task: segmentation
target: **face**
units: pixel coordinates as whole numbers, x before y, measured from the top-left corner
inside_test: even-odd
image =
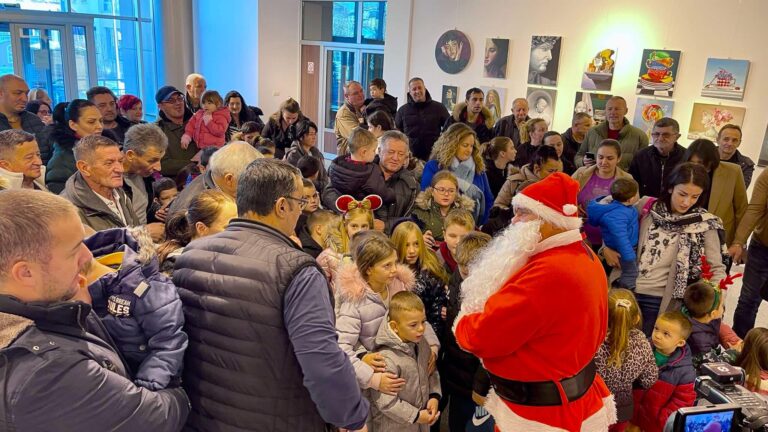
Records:
[[[494,63],[498,54],[498,47],[494,44],[492,40],[489,40],[486,45],[485,52],[484,64],[486,67]]]
[[[553,159],[549,159],[540,166],[538,165],[534,165],[534,173],[540,178],[538,179],[543,179],[556,172],[562,172],[563,168],[562,161]]]
[[[42,173],[41,169],[42,163],[41,157],[37,141],[33,140],[14,147],[12,156],[7,160],[0,160],[0,167],[14,173],[22,173],[25,179],[36,179],[40,177]]]
[[[16,79],[11,79],[2,87],[0,87],[0,108],[4,112],[17,114],[24,111],[28,100],[28,96],[29,88],[24,80]]]
[[[229,100],[228,104],[228,108],[231,114],[234,115],[238,115],[240,112],[242,108],[242,102],[241,98],[237,97],[231,97]]]
[[[161,191],[158,198],[159,203],[163,206],[165,206],[173,200],[178,194],[178,190],[175,188],[165,190]]]
[[[44,123],[50,121],[51,114],[51,110],[50,109],[47,105],[40,105],[37,115]]]
[[[319,203],[319,195],[317,191],[313,185],[309,187],[303,187],[303,197],[307,200],[308,204],[303,211],[306,213],[310,213],[314,212],[318,209]]]
[[[512,109],[516,122],[520,122],[525,121],[529,111],[529,107],[527,101],[523,99],[518,99],[513,105],[513,109]]]
[[[205,91],[206,91],[207,87],[205,79],[198,78],[193,80],[191,84],[186,84],[186,89],[190,96],[195,99],[199,99]]]
[[[615,170],[620,158],[619,158],[618,154],[614,148],[609,146],[603,146],[598,149],[596,157],[596,161],[598,169],[601,174],[607,175],[611,175],[615,173]]]
[[[423,81],[417,80],[409,83],[409,93],[414,102],[424,102],[426,99],[426,90]]]
[[[127,110],[121,110],[122,115],[126,117],[129,120],[133,122],[140,122],[143,118],[143,105],[141,102],[137,102],[131,109]]]
[[[581,136],[585,135],[589,129],[593,126],[593,120],[590,118],[584,118],[572,124],[572,129],[575,134]]]
[[[692,183],[676,185],[670,192],[671,196],[671,207],[674,214],[685,214],[695,205],[703,192],[702,188]]]
[[[385,93],[384,89],[382,89],[374,85],[370,85],[372,86],[369,86],[369,92],[371,97],[377,99],[383,98]]]
[[[558,158],[562,156],[564,148],[564,144],[560,135],[552,135],[544,139],[544,145],[550,146],[555,148]]]
[[[231,220],[237,217],[237,208],[235,203],[231,202],[228,202],[223,205],[217,218],[212,223],[210,226],[206,226],[200,222],[195,226],[197,235],[195,238],[198,238],[219,233],[220,232],[224,231]]]
[[[161,160],[166,152],[161,151],[155,147],[151,146],[146,149],[144,154],[140,156],[131,150],[127,151],[126,155],[132,172],[138,174],[143,177],[148,177],[154,173],[161,171]]]
[[[606,105],[606,118],[609,123],[620,123],[626,115],[628,111],[627,106],[625,101],[620,99],[610,99]]]
[[[451,100],[452,100],[454,96],[453,91],[452,89],[447,89],[446,92],[446,99]]]
[[[349,238],[353,238],[356,233],[363,231],[370,230],[371,228],[369,218],[365,215],[357,215],[349,219],[345,222],[346,226],[347,233]]]
[[[185,105],[184,104],[184,98],[181,93],[175,93],[169,98],[164,102],[160,103],[160,109],[170,118],[183,118]]]
[[[111,146],[107,147],[100,147],[95,150],[92,163],[86,163],[82,174],[98,185],[104,187],[112,189],[116,189],[123,186],[123,173],[124,175],[123,160],[124,156],[117,146]]]
[[[673,127],[670,126],[666,127],[654,127],[651,134],[652,144],[660,153],[666,155],[673,149],[676,141],[680,136]]]
[[[432,192],[433,199],[437,205],[443,208],[450,207],[455,202],[457,194],[457,186],[449,180],[440,180],[434,185]]]
[[[92,101],[96,106],[101,113],[102,117],[105,122],[110,123],[114,121],[117,115],[117,111],[116,102],[113,96],[109,94],[99,94],[94,96]]]
[[[455,258],[456,248],[458,244],[469,232],[465,227],[456,224],[452,224],[445,228],[444,233],[444,240],[448,249]]]
[[[543,98],[539,98],[536,102],[536,111],[540,113],[545,111],[548,106],[548,102]]]
[[[380,165],[385,172],[392,174],[400,171],[407,162],[409,150],[407,145],[404,141],[397,139],[389,139],[380,154]]]
[[[406,310],[400,312],[397,320],[390,321],[390,327],[399,338],[406,342],[416,343],[420,342],[424,334],[426,326],[426,316],[424,310]]]
[[[499,159],[500,157],[503,161],[512,162],[516,159],[516,155],[517,155],[513,142],[508,142],[506,150],[499,153]]]
[[[291,113],[286,111],[282,111],[282,118],[284,122],[288,125],[291,125],[297,122],[299,116],[298,113]]]
[[[484,96],[483,93],[472,93],[467,101],[468,110],[473,113],[477,114],[481,112],[483,107]]]
[[[361,86],[356,84],[352,84],[345,92],[345,100],[352,106],[356,108],[362,107],[364,100],[364,94],[363,90]]]
[[[313,128],[309,128],[309,131],[302,137],[301,142],[303,146],[308,147],[315,147],[317,142],[317,130]]]
[[[371,286],[382,287],[388,286],[396,276],[397,253],[393,250],[388,257],[376,263],[366,271],[366,280]]]
[[[70,128],[75,132],[78,137],[83,138],[90,135],[100,135],[103,129],[102,116],[99,110],[94,107],[90,106],[81,109],[80,115],[77,122],[70,120],[69,123]]]
[[[413,266],[417,264],[420,250],[418,234],[413,232],[408,235],[406,242],[405,255],[403,258],[406,264]]]
[[[548,44],[543,44],[531,50],[530,56],[530,60],[529,64],[530,70],[542,73],[547,70],[547,66],[552,57],[551,51],[552,47]]]
[[[376,139],[382,136],[384,131],[383,131],[381,126],[375,126],[369,123],[368,127],[368,131],[372,133]]]
[[[80,273],[91,260],[93,256],[83,242],[85,236],[82,223],[76,213],[72,212],[53,221],[50,228],[52,233],[51,258],[49,262],[44,264],[39,264],[43,272],[35,301],[54,302],[69,301],[78,293],[79,287]]]
[[[534,143],[539,144],[542,142],[544,134],[548,131],[548,128],[545,121],[538,121],[534,126],[532,131],[530,133],[531,142]]]
[[[468,135],[459,142],[457,147],[456,154],[456,158],[460,161],[466,161],[471,157],[475,142],[475,137],[472,135]]]
[[[216,103],[208,101],[202,104],[202,108],[208,113],[212,113],[216,111],[219,107]]]
[[[717,142],[721,160],[722,159],[730,159],[739,147],[741,140],[741,134],[739,130],[728,128],[730,129],[722,129]]]
[[[665,320],[657,320],[654,326],[652,337],[653,344],[658,351],[666,355],[669,355],[673,353],[677,347],[684,346],[686,342],[682,337],[682,330],[679,324],[674,322],[670,322]]]

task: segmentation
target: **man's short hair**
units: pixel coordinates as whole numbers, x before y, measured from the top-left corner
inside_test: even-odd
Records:
[[[369,87],[370,86],[374,86],[385,91],[386,91],[387,88],[386,83],[382,78],[375,78],[370,81]]]
[[[56,219],[68,214],[76,216],[76,210],[73,204],[61,197],[47,192],[23,189],[0,191],[0,279],[5,279],[15,263],[24,260],[44,264],[50,261],[54,233],[49,229]]]
[[[668,117],[664,117],[654,122],[653,128],[672,127],[678,134],[680,129],[679,124],[675,119]]]
[[[316,187],[314,183],[310,180],[306,178],[302,178],[303,187],[306,188],[312,187],[312,188],[316,189]]]
[[[724,130],[731,129],[736,130],[738,131],[740,135],[740,140],[743,135],[742,129],[739,125],[731,124],[730,123],[723,126],[718,133],[717,138],[717,140],[719,140]]]
[[[716,288],[706,281],[701,280],[690,285],[686,288],[684,295],[683,304],[692,318],[702,318],[719,307],[719,303],[723,301],[722,295],[715,305],[715,296]]]
[[[562,140],[562,136],[559,132],[553,131],[547,131],[544,135],[542,139],[542,143],[547,138],[551,136],[559,136]]]
[[[371,132],[364,128],[360,127],[356,127],[350,135],[348,139],[348,143],[349,151],[353,154],[364,148],[374,147],[379,143],[375,137]]]
[[[689,319],[683,314],[679,311],[668,311],[663,313],[658,316],[657,321],[664,321],[670,323],[674,323],[678,324],[681,330],[681,339],[687,339],[690,335],[692,330],[692,326]]]
[[[95,86],[91,88],[86,92],[87,100],[93,102],[94,97],[101,94],[109,94],[113,99],[117,100],[117,98],[111,89],[107,87],[103,86]]]
[[[458,265],[465,266],[469,265],[472,260],[489,244],[492,239],[491,236],[485,233],[477,231],[472,231],[462,238],[457,245],[456,250],[455,259]]]
[[[420,297],[416,294],[410,291],[400,291],[393,295],[389,304],[389,319],[396,321],[400,320],[404,312],[415,311],[424,311],[425,309],[424,305]]]
[[[572,125],[576,123],[581,121],[586,118],[592,119],[592,116],[585,112],[578,112],[574,114],[572,118]]]
[[[96,150],[103,147],[119,147],[118,143],[107,137],[96,134],[94,135],[90,135],[83,138],[78,141],[73,150],[76,161],[84,161],[90,164],[93,162],[93,157]]]
[[[201,79],[205,80],[204,76],[198,73],[192,73],[187,76],[185,81],[185,85],[192,85],[196,79]]]
[[[300,171],[303,178],[308,178],[312,177],[317,174],[321,170],[322,166],[322,162],[316,158],[310,155],[306,155],[301,157],[298,161],[296,166]]]
[[[389,144],[389,141],[394,140],[399,140],[404,142],[409,147],[409,141],[408,136],[401,132],[397,130],[391,130],[383,133],[380,139],[380,144],[382,149],[388,148]]]
[[[450,211],[446,217],[444,223],[444,230],[453,225],[458,225],[463,227],[470,231],[474,230],[475,226],[475,221],[473,216],[471,212],[465,209],[456,208]]]
[[[418,77],[414,77],[410,79],[408,83],[409,87],[413,82],[418,81],[422,82],[423,85],[424,81],[422,78]]]
[[[154,148],[161,152],[166,152],[168,145],[168,139],[164,132],[156,124],[150,123],[144,123],[131,126],[125,134],[123,149],[125,151],[131,150],[140,156],[144,155],[150,148]]]
[[[243,141],[233,141],[217,150],[210,158],[208,169],[210,169],[213,176],[222,177],[228,174],[232,174],[235,178],[239,178],[249,164],[255,160],[264,156],[248,143]]]
[[[354,80],[350,80],[345,83],[343,87],[345,95],[348,92],[350,87],[354,85],[357,85],[361,87],[362,89],[362,84],[359,82]]]
[[[0,90],[4,89],[6,84],[13,80],[26,82],[23,78],[17,75],[13,74],[7,74],[0,76]]]
[[[637,182],[631,178],[621,178],[616,180],[611,184],[610,190],[613,200],[620,202],[626,202],[635,196],[638,192],[639,187]]]
[[[35,140],[35,136],[29,133],[19,129],[10,129],[0,132],[0,160],[9,160],[13,157],[13,153],[16,147],[21,145],[21,144]]]
[[[307,219],[307,226],[311,232],[316,226],[325,225],[331,223],[341,217],[333,212],[329,210],[319,209],[309,215]]]
[[[480,88],[474,87],[466,91],[465,96],[465,100],[468,101],[470,100],[472,94],[479,93],[484,95],[484,92]]]
[[[274,206],[278,199],[282,197],[287,197],[296,192],[295,178],[300,176],[299,170],[286,162],[273,159],[263,158],[255,160],[248,165],[238,180],[236,201],[239,216],[243,216],[250,212],[254,213],[260,216],[266,216],[273,212]]]
[[[626,99],[621,96],[619,96],[615,95],[608,99],[607,103],[611,101],[620,100],[624,102],[625,106],[627,105]]]

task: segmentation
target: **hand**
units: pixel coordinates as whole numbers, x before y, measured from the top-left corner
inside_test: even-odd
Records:
[[[440,313],[441,319],[446,320],[447,318],[447,307],[443,306],[442,308],[441,306],[441,311]]]
[[[440,416],[440,412],[438,410],[438,399],[434,398],[430,398],[426,406],[426,410],[427,410],[429,414],[433,416],[433,419],[431,423],[430,421],[430,425],[434,424]]]
[[[608,247],[603,247],[603,254],[605,261],[609,266],[620,269],[620,259],[621,255],[619,253]]]
[[[375,372],[385,372],[386,365],[383,356],[379,353],[369,353],[363,356],[362,361],[367,364],[373,368]]]
[[[740,244],[732,244],[728,249],[728,254],[732,257],[734,266],[743,262],[743,257],[744,247]]]
[[[428,375],[431,375],[436,369],[436,365],[437,355],[435,351],[436,350],[430,349],[430,355],[428,363]]]
[[[383,393],[394,396],[401,390],[405,384],[405,380],[402,378],[398,378],[395,374],[391,373],[384,373],[381,378],[380,384],[378,390]]]
[[[480,406],[484,406],[487,399],[487,397],[482,396],[474,391],[473,391],[471,397],[472,395],[472,399],[476,405]]]
[[[423,240],[426,246],[430,248],[434,249],[436,242],[430,229],[423,233]]]
[[[428,409],[424,409],[419,411],[419,415],[417,419],[416,423],[421,424],[426,424],[431,425],[436,421],[437,417],[430,413]],[[439,412],[435,413],[439,416]]]
[[[181,148],[185,150],[187,149],[192,139],[189,135],[185,134],[184,134],[181,139],[180,144]]]
[[[202,117],[203,121],[205,125],[208,125],[212,119],[212,114],[208,112],[206,112]]]
[[[587,167],[597,164],[596,163],[595,159],[589,158],[585,155],[583,158],[583,165]]]
[[[165,205],[155,212],[155,218],[160,221],[162,222],[166,222],[167,214],[169,210],[169,206],[170,202],[169,203]]]

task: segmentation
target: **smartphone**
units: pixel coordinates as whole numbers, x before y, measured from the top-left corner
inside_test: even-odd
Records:
[[[590,152],[586,152],[588,153],[585,153],[585,157],[589,159],[595,160],[595,154]]]

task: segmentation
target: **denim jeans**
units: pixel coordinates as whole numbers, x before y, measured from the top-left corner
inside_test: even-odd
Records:
[[[734,315],[734,322],[733,329],[739,337],[744,338],[747,332],[754,327],[757,313],[762,300],[761,295],[761,290],[768,282],[768,248],[753,238],[750,244],[747,253],[747,261],[744,273],[742,288],[736,309]]]
[[[647,337],[651,337],[656,320],[659,314],[660,306],[662,302],[662,297],[652,296],[637,293],[635,294],[642,316],[642,329]]]
[[[626,288],[631,290],[635,289],[638,273],[638,269],[637,262],[633,260],[626,260],[628,261],[620,260],[621,271],[621,275],[617,281],[618,285],[623,288]]]

